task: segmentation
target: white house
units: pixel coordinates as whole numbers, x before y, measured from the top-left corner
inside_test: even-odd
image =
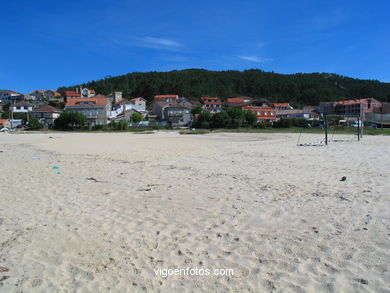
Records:
[[[1,90],[0,93],[0,102],[5,103],[11,103],[19,100],[23,100],[24,99],[24,95],[20,93],[14,92],[13,91]]]
[[[130,110],[134,110],[141,113],[141,114],[145,115],[147,114],[146,107],[146,100],[141,97],[137,97],[139,98],[134,98],[130,100],[123,99],[119,102],[114,104],[111,113],[111,118],[115,118],[119,115],[124,113],[125,112]]]
[[[26,113],[33,110],[33,105],[30,104],[30,103],[23,101],[21,101],[17,103],[12,105],[12,111],[15,113]]]

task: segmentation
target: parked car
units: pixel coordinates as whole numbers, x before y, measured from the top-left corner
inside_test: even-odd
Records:
[[[324,128],[324,125],[322,123],[316,122],[318,123],[314,123],[313,122],[312,127],[318,128],[322,128],[320,129]]]
[[[351,125],[349,126],[356,127],[362,127],[362,121],[358,120],[360,121],[355,120],[357,121],[353,121]]]

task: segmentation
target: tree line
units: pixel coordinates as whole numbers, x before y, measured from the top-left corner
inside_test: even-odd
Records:
[[[192,99],[196,99],[203,96],[217,96],[225,100],[230,97],[247,96],[254,98],[265,98],[273,102],[289,102],[296,106],[311,105],[318,105],[320,101],[330,101],[371,97],[383,101],[390,102],[390,83],[386,83],[375,80],[364,80],[351,78],[335,74],[326,73],[294,74],[281,74],[254,69],[242,71],[210,71],[202,69],[187,69],[187,70],[164,72],[139,72],[113,77],[109,76],[100,80],[94,80],[81,85],[91,89],[103,94],[108,94],[114,91],[122,91],[125,98],[141,96],[151,101],[154,95],[161,94],[176,94]],[[80,85],[75,85],[68,87],[61,87],[57,90],[64,95],[64,90],[73,90]]]

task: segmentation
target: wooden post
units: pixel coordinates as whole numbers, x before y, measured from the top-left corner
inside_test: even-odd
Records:
[[[324,115],[324,120],[325,136],[325,142],[327,146],[328,144],[328,138],[327,123],[327,117],[325,113]]]
[[[358,141],[360,141],[360,117],[358,117],[358,125],[357,129]]]

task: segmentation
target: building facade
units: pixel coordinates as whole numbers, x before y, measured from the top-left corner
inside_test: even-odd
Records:
[[[111,106],[110,99],[103,97],[95,97],[91,98],[75,98],[68,100],[65,107],[65,111],[81,112],[87,117],[88,121],[88,125],[92,127],[98,125],[104,125],[108,124],[108,121],[110,116]]]
[[[12,112],[17,113],[24,113],[31,112],[33,109],[33,105],[29,103],[24,101],[21,101],[17,103],[12,105]]]
[[[36,109],[31,112],[31,117],[35,118],[49,126],[53,125],[54,124],[54,120],[58,118],[61,114],[62,110],[56,108],[48,105],[47,105],[40,108]]]
[[[258,122],[273,122],[277,120],[276,113],[276,109],[272,107],[252,106],[245,106],[241,108],[244,110],[252,111],[256,116],[258,120]]]

